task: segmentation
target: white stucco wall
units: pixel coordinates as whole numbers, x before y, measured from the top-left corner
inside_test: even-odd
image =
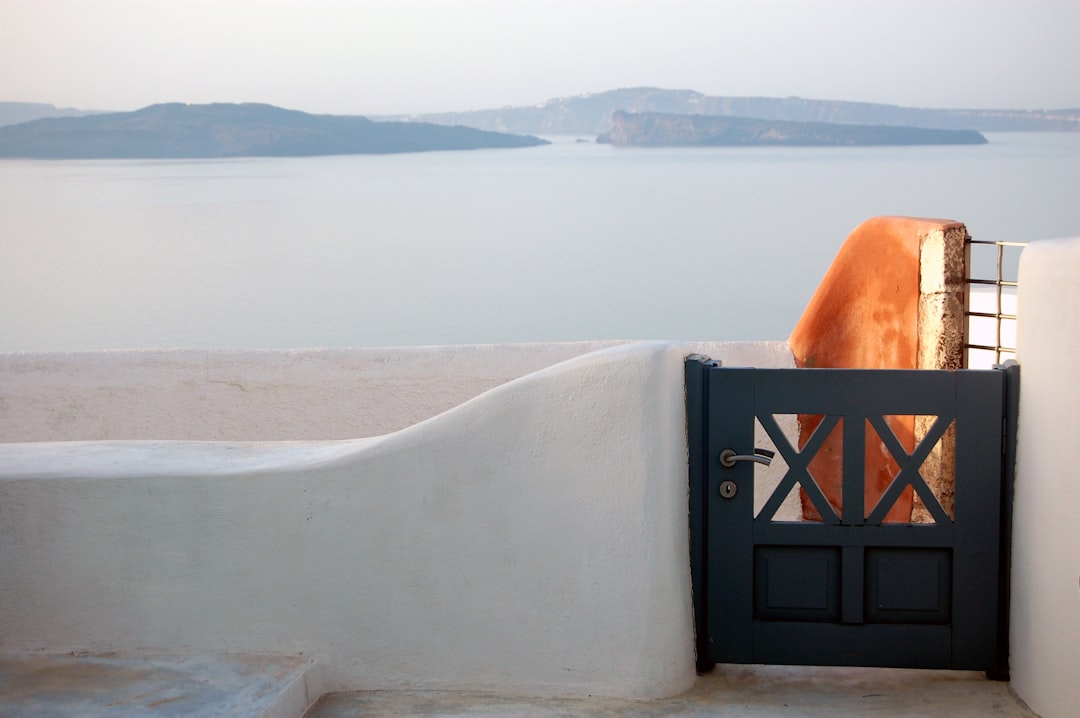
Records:
[[[1021,381],[1014,514],[1011,614],[1011,671],[1014,690],[1043,718],[1073,718],[1080,709],[1080,531],[1080,474],[1076,451],[1077,431],[1080,427],[1080,387],[1076,370],[1080,347],[1080,237],[1031,243],[1020,255],[1017,344]]]
[[[564,362],[498,387],[428,421],[385,436],[351,441],[258,444],[145,441],[1,444],[0,465],[0,649],[32,650],[304,653],[321,661],[328,690],[416,687],[489,690],[525,694],[590,694],[635,697],[667,696],[688,689],[695,679],[688,553],[683,357],[693,351],[709,353],[731,365],[791,366],[785,345],[684,345],[649,343],[613,347]]]

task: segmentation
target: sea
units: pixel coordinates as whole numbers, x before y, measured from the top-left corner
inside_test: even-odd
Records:
[[[0,160],[0,351],[70,351],[137,348],[275,348],[396,346],[611,339],[782,340],[788,336],[845,237],[862,221],[880,214],[958,219],[977,240],[1025,242],[1080,234],[1080,133],[989,133],[987,146],[812,148],[618,148],[573,137],[554,137],[548,146],[521,149],[293,158],[72,161]]]

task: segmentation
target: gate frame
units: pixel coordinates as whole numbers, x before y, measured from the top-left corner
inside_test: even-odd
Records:
[[[708,620],[709,595],[708,590],[709,559],[708,536],[708,435],[709,369],[719,368],[721,363],[698,354],[692,354],[684,360],[685,377],[688,460],[690,563],[695,623],[695,642],[698,673],[709,672],[717,661],[710,639]],[[1002,365],[995,365],[994,370],[1003,371],[1001,484],[999,534],[998,600],[996,658],[993,666],[986,668],[986,676],[996,680],[1008,680],[1009,582],[1011,551],[1012,508],[1019,387],[1019,366],[1014,360]]]

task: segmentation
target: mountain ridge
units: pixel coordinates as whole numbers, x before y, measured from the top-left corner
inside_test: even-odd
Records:
[[[0,126],[20,123],[48,117],[58,117],[81,116],[100,113],[100,111],[92,110],[83,110],[71,107],[58,107],[52,104],[45,103],[0,101]]]
[[[462,124],[483,129],[543,135],[597,135],[609,131],[611,115],[616,111],[729,116],[786,121],[922,127],[929,129],[971,129],[983,132],[1008,131],[1080,131],[1080,108],[1040,110],[952,109],[915,108],[879,103],[795,98],[709,96],[694,90],[673,90],[651,87],[633,87],[552,99],[536,105],[507,107],[463,112],[379,116],[387,119]]]

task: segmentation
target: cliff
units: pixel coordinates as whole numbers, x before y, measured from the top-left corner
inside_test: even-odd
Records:
[[[952,144],[984,144],[988,141],[979,133],[972,130],[948,130],[890,126],[766,120],[750,118],[654,113],[631,113],[619,111],[613,113],[611,131],[596,140],[622,146],[730,146],[753,145],[799,146],[931,145]]]
[[[778,98],[709,96],[696,91],[638,87],[553,99],[534,106],[510,107],[465,112],[396,116],[392,119],[466,125],[491,130],[545,135],[576,134],[593,136],[608,131],[611,114],[616,111],[749,117],[771,120],[921,127],[939,129],[972,129],[984,132],[1015,131],[1080,131],[1080,108],[1052,110],[970,109],[937,109],[904,107],[886,104],[807,99],[796,97]]]
[[[375,154],[440,150],[525,147],[548,143],[538,138],[426,123],[376,122],[357,116],[313,115],[263,104],[225,104],[191,105],[176,103],[154,105],[137,111],[77,117],[47,118],[0,127],[0,157],[63,159],[118,158],[203,158],[245,156],[301,156],[346,154]]]

